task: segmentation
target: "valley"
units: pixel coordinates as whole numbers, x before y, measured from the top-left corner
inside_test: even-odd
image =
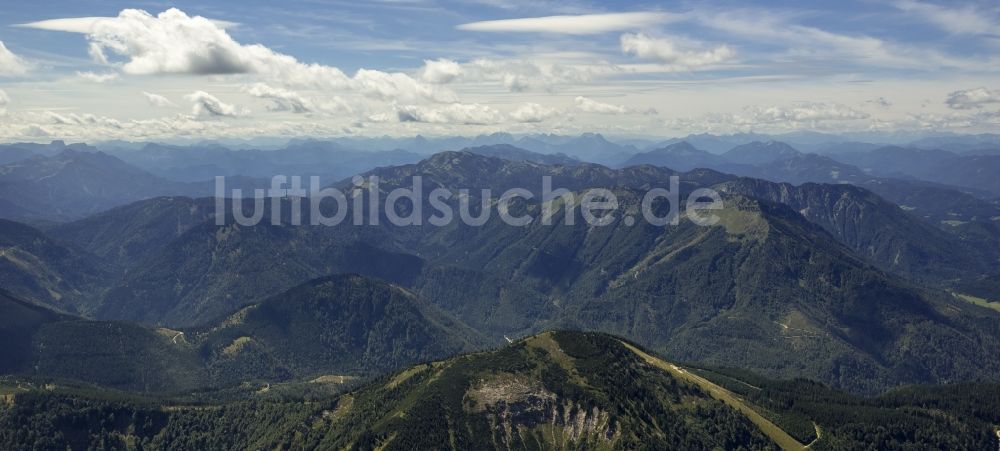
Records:
[[[308,209],[298,225],[292,224],[290,198],[272,198],[256,226],[241,226],[232,218],[235,203],[253,212],[253,199],[217,201],[170,191],[62,223],[3,221],[0,307],[4,342],[13,344],[0,361],[8,386],[0,422],[15,425],[43,403],[58,412],[147,417],[144,427],[116,420],[116,432],[83,422],[73,436],[55,435],[72,447],[121,441],[152,446],[399,448],[450,446],[630,448],[654,442],[763,449],[840,449],[857,440],[888,440],[854,417],[817,407],[802,383],[816,384],[833,405],[863,405],[872,416],[906,400],[895,394],[910,387],[927,397],[958,384],[982,384],[986,391],[999,368],[1000,318],[992,276],[999,272],[991,202],[964,192],[954,205],[944,203],[953,188],[858,175],[848,183],[830,183],[790,165],[808,181],[798,184],[726,173],[753,173],[717,162],[731,157],[747,167],[802,155],[788,145],[752,143],[703,160],[719,170],[694,167],[679,170],[647,163],[616,169],[565,155],[541,154],[504,144],[437,153],[416,162],[361,171],[362,178],[378,177],[378,198],[421,179],[417,201],[428,202],[435,188],[469,194],[444,200],[449,208],[492,206],[504,191],[523,187],[531,194],[510,204],[510,214],[546,217],[518,227],[493,214],[478,225],[430,222],[435,209],[413,210],[412,200],[390,206],[396,215],[421,214],[420,225],[397,226],[370,201],[374,193],[345,180],[331,185],[360,200],[336,206],[349,217],[378,218],[370,225],[312,225]],[[909,413],[885,418],[904,425],[895,440],[916,441],[912,427],[932,428],[940,446],[966,447],[996,420],[978,413],[960,427],[976,433],[960,438],[942,431],[957,425],[918,420]],[[699,225],[687,213],[687,202],[644,201],[646,189],[671,186],[674,176],[680,200],[701,189],[718,192],[722,206],[712,226]],[[583,214],[580,199],[594,187],[614,195],[617,207],[596,227]],[[250,434],[192,434],[192,429],[231,428],[229,421],[254,422],[259,408],[277,421]],[[661,226],[635,220],[647,206],[655,218],[676,211],[677,223]],[[38,418],[54,435],[64,422],[57,413]],[[540,189],[543,176],[562,194],[549,203]],[[624,379],[640,384],[626,392],[610,381]],[[960,208],[961,225],[948,223],[952,208]],[[683,142],[672,147],[694,155],[698,150]],[[321,203],[319,213],[329,217],[333,207]],[[793,408],[777,399],[798,399]]]
[[[640,2],[452,0],[130,2],[126,0],[0,2],[0,451],[389,450],[515,451],[1000,450],[1000,27],[1000,5],[982,0]]]

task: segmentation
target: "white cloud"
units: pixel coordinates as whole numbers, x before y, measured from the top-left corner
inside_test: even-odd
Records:
[[[117,17],[74,19],[59,19],[30,23],[22,26],[42,29],[84,33],[90,42],[90,54],[96,61],[109,63],[108,53],[124,57],[127,61],[120,65],[122,71],[129,74],[190,74],[205,75],[256,74],[286,85],[333,90],[353,90],[379,99],[409,102],[424,100],[447,102],[455,101],[455,95],[449,91],[422,83],[403,73],[388,73],[361,68],[353,77],[349,77],[336,67],[317,64],[305,64],[291,56],[276,52],[260,44],[244,45],[234,40],[220,23],[198,16],[189,16],[180,10],[172,8],[155,16],[141,10],[129,9],[121,11]]]
[[[994,34],[1000,26],[994,15],[986,11],[981,10],[972,5],[952,6],[943,6],[911,0],[900,0],[893,3],[894,6],[902,11],[912,14],[950,33],[957,34]]]
[[[28,64],[21,58],[13,53],[0,40],[0,76],[15,76],[27,74],[29,68]]]
[[[403,73],[389,73],[375,70],[359,69],[351,81],[353,88],[364,95],[381,100],[397,100],[403,102],[413,102],[423,100],[430,100],[438,102],[455,102],[457,98],[454,93],[429,85],[422,83]]]
[[[4,114],[6,112],[6,108],[9,103],[10,103],[10,99],[6,93],[6,92],[1,89],[0,90],[0,114]]]
[[[525,103],[521,105],[510,114],[510,118],[516,122],[523,123],[537,123],[545,120],[558,114],[558,110],[535,103]]]
[[[121,123],[117,120],[91,114],[83,114],[71,113],[63,114],[51,111],[47,111],[42,114],[48,117],[52,124],[59,125],[99,126],[115,128],[121,128]]]
[[[243,86],[241,90],[254,97],[268,100],[272,103],[267,107],[269,111],[300,113],[353,113],[356,109],[338,96],[321,98],[304,96],[294,91],[278,87],[273,87],[263,83],[256,83],[252,85]]]
[[[654,109],[650,108],[645,110],[633,108],[607,103],[601,102],[581,96],[577,96],[574,100],[575,107],[579,110],[585,112],[590,113],[614,115],[633,114],[640,114],[653,115],[659,113]]]
[[[106,55],[103,50],[102,46],[92,41],[88,46],[88,53],[92,60],[97,63],[103,65],[111,65]]]
[[[666,64],[680,68],[693,68],[715,64],[731,59],[735,56],[735,51],[724,45],[718,46],[709,50],[699,51],[689,51],[678,49],[673,41],[663,38],[654,38],[642,33],[636,34],[623,34],[620,38],[621,49],[624,53],[636,55],[641,58],[657,60]]]
[[[386,123],[398,121],[399,119],[398,113],[388,113],[383,112],[379,113],[372,114],[366,117],[366,122],[377,123]]]
[[[227,74],[252,72],[260,69],[259,65],[278,59],[279,55],[259,45],[243,46],[232,39],[224,29],[208,19],[198,16],[191,17],[179,10],[173,8],[154,16],[142,10],[124,9],[117,17],[97,18],[57,19],[23,24],[27,27],[71,32],[84,33],[91,42],[90,54],[99,60],[104,58],[107,51],[130,59],[121,67],[123,71],[130,74],[188,73],[197,74]]]
[[[45,55],[53,73],[73,76],[73,70],[93,70],[94,77],[116,72],[125,80],[110,87],[74,83],[80,89],[68,95],[54,83],[67,81],[65,77],[44,77],[29,84],[2,85],[17,103],[1,121],[20,136],[43,131],[100,137],[125,135],[139,140],[146,131],[208,136],[244,133],[248,136],[280,131],[380,134],[469,134],[483,131],[540,132],[628,130],[637,134],[669,134],[660,118],[632,116],[655,104],[665,117],[693,116],[691,131],[699,131],[712,112],[729,127],[786,129],[794,125],[849,129],[895,123],[924,99],[939,99],[921,112],[947,115],[946,120],[924,117],[921,123],[939,123],[946,127],[987,123],[967,117],[998,108],[971,90],[944,104],[946,92],[969,87],[991,86],[990,70],[1000,59],[986,52],[974,55],[952,42],[915,43],[885,34],[821,20],[798,9],[722,10],[688,5],[682,17],[670,15],[667,20],[686,20],[685,28],[634,28],[595,37],[522,35],[512,42],[440,43],[440,55],[413,60],[397,72],[353,69],[347,74],[332,65],[304,63],[291,56],[295,47],[271,48],[239,42],[244,35],[174,10],[142,17],[89,18],[86,23],[58,21],[38,27],[81,32],[77,56],[86,58],[87,44],[91,44],[91,58],[109,66],[96,68],[69,55]],[[90,111],[119,119],[124,127],[117,131],[110,125],[89,129],[70,118],[72,112]],[[57,124],[48,117],[18,129],[13,117],[47,108],[60,113],[64,120]],[[182,95],[201,89],[223,98],[217,105],[206,98],[189,104]],[[876,117],[865,119],[864,113],[826,104],[794,104],[803,99],[844,103]],[[220,73],[209,77],[138,77],[129,74]],[[128,118],[179,113],[190,119],[164,118],[139,124]],[[211,121],[206,118],[245,114],[245,106],[260,117]],[[436,49],[429,41],[403,43],[412,51]],[[891,17],[944,34],[890,9]],[[912,78],[908,73],[936,71],[945,66],[957,69]],[[144,89],[169,95],[143,98],[135,96]],[[740,71],[732,76],[713,75],[720,69]],[[304,114],[261,114],[266,109]],[[785,106],[739,109],[750,104]],[[158,110],[149,105],[174,106],[176,110]],[[701,73],[666,74],[686,70],[707,70]],[[737,58],[719,49],[738,50]],[[896,103],[891,109],[880,95]],[[110,97],[131,85],[130,92]],[[989,100],[996,92],[984,89]],[[67,71],[66,64],[81,65]]]
[[[460,64],[452,60],[442,59],[433,60],[425,60],[424,65],[419,72],[420,79],[429,83],[439,84],[449,83],[462,74],[462,68]]]
[[[424,81],[433,80],[437,83],[468,82],[497,82],[510,92],[523,92],[535,88],[551,90],[560,85],[574,85],[590,81],[599,72],[610,73],[614,70],[606,65],[600,65],[600,71],[592,67],[581,67],[576,65],[523,59],[514,59],[504,60],[484,58],[479,58],[468,62],[460,63],[449,60],[425,61],[425,65],[418,71]]]
[[[623,106],[615,105],[596,101],[582,96],[578,96],[574,100],[576,108],[582,111],[590,113],[607,114],[627,114],[627,109]]]
[[[187,114],[179,114],[149,119],[120,120],[100,115],[67,113],[57,113],[48,111],[11,114],[4,121],[0,121],[0,139],[6,141],[66,139],[84,141],[122,139],[156,140],[184,138],[220,138],[224,137],[241,138],[252,136],[328,136],[345,133],[344,124],[309,124],[280,121],[209,121]]]
[[[113,21],[117,18],[107,17],[77,17],[75,18],[67,18],[46,20],[17,25],[17,26],[31,28],[53,31],[59,31],[72,32],[84,34],[90,33],[97,28],[106,26],[109,21]],[[224,29],[232,27],[239,24],[234,22],[219,20],[206,19],[218,28]]]
[[[1000,90],[991,90],[983,87],[978,88],[955,91],[948,94],[945,102],[950,108],[957,109],[966,109],[981,108],[986,105],[1000,103]]]
[[[161,107],[176,107],[177,105],[165,97],[154,93],[144,92],[142,93],[149,103],[154,106]]]
[[[862,121],[868,126],[871,118],[869,114],[842,104],[819,102],[801,102],[792,105],[778,106],[752,106],[743,108],[740,112],[707,114],[699,117],[674,119],[665,122],[668,127],[696,132],[729,133],[737,131],[758,131],[773,132],[812,129],[816,130],[825,129],[832,125],[841,127],[846,124]]]
[[[85,72],[77,71],[76,74],[78,77],[86,81],[97,83],[103,83],[109,81],[117,80],[119,78],[119,74],[113,72],[107,73],[98,73],[87,71]]]
[[[596,34],[617,31],[638,29],[666,22],[675,19],[677,15],[659,12],[632,12],[630,13],[619,13],[576,15],[567,15],[499,20],[484,21],[463,24],[456,27],[461,30],[487,32],[525,32],[581,35]]]
[[[749,119],[755,123],[813,123],[821,121],[840,121],[865,119],[869,118],[869,114],[847,106],[833,103],[804,102],[791,106],[780,107],[776,106],[751,108],[747,110],[749,114]]]
[[[289,111],[295,113],[305,113],[313,111],[314,109],[310,101],[302,97],[296,92],[281,88],[275,88],[262,83],[257,83],[250,86],[244,87],[244,91],[255,97],[270,100],[273,104],[267,108],[272,111]]]
[[[910,114],[910,122],[902,124],[910,128],[916,128],[935,131],[946,130],[959,130],[985,127],[988,130],[993,131],[1000,123],[1000,112],[996,111],[987,111],[977,110],[970,113],[947,113],[943,114],[929,113],[924,113]]]
[[[480,125],[498,124],[504,122],[504,115],[496,109],[485,105],[453,103],[445,105],[430,107],[411,105],[400,106],[396,107],[396,112],[399,122],[415,122],[445,124]]]
[[[358,102],[350,103],[339,96],[334,96],[328,97],[308,100],[318,111],[326,113],[354,113],[359,110],[366,109],[356,104]]]
[[[184,97],[194,103],[192,110],[192,114],[198,117],[234,117],[247,115],[250,112],[243,108],[223,102],[214,96],[203,91],[196,91]]]
[[[526,77],[520,74],[510,73],[506,73],[502,75],[502,85],[511,92],[522,92],[526,91],[531,87],[531,83],[526,78]]]

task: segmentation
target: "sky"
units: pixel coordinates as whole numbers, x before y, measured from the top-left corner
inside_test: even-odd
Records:
[[[291,1],[141,2],[46,1],[0,3],[0,141],[76,141],[278,137],[473,135],[493,132],[574,134],[593,131],[615,136],[671,137],[697,133],[865,132],[930,131],[966,133],[1000,132],[1000,5],[994,1],[935,2],[911,0],[814,2],[631,2],[447,0]]]

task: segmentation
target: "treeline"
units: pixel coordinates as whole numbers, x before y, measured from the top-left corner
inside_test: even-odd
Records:
[[[822,437],[812,449],[910,449],[915,443],[924,449],[993,449],[997,447],[996,425],[1000,424],[1000,383],[972,383],[941,386],[910,386],[897,389],[877,397],[862,397],[835,390],[817,382],[801,379],[782,381],[769,380],[744,370],[714,368],[697,370],[699,374],[736,393],[761,410],[766,416],[799,440],[807,443],[816,438],[814,424],[822,429]]]
[[[599,333],[555,332],[532,337],[502,348],[423,364],[369,381],[346,394],[322,396],[292,383],[262,394],[250,389],[242,394],[197,393],[178,398],[134,397],[125,393],[32,383],[21,387],[8,382],[13,398],[0,403],[0,448],[9,450],[299,449],[776,449],[776,445],[744,416],[701,390],[642,360],[613,337]],[[945,386],[911,386],[868,398],[842,392],[805,379],[776,381],[742,370],[703,368],[691,370],[732,391],[795,438],[817,450],[834,449],[995,449],[995,425],[1000,424],[1000,384],[981,383]],[[286,397],[302,389],[299,400]]]

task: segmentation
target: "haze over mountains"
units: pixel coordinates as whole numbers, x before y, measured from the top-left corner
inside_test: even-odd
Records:
[[[474,152],[518,160],[534,159],[538,163],[573,165],[576,160],[618,167],[648,164],[684,171],[703,167],[734,174],[798,184],[807,182],[871,184],[874,179],[903,180],[956,189],[991,202],[1000,197],[995,174],[1000,161],[992,148],[985,147],[997,140],[986,135],[915,141],[910,148],[838,141],[839,137],[822,135],[826,144],[816,144],[820,137],[788,136],[805,143],[800,146],[820,153],[808,153],[766,135],[694,136],[666,143],[632,140],[627,144],[617,144],[596,133],[577,136],[496,134],[469,138],[360,139],[296,140],[276,149],[258,150],[241,148],[235,151],[217,143],[187,146],[151,144],[106,143],[99,148],[56,141],[48,145],[18,144],[0,146],[0,205],[4,205],[3,217],[10,219],[61,220],[74,219],[132,201],[164,195],[203,197],[214,195],[212,178],[226,175],[231,188],[262,188],[273,175],[321,176],[328,184],[372,168],[413,163],[434,152],[471,148]],[[31,210],[43,202],[53,204],[42,213]],[[962,152],[920,147],[935,144]],[[109,183],[121,176],[124,183]],[[835,152],[829,152],[833,145],[842,146]]]
[[[448,0],[147,2],[64,1],[0,3],[0,370],[0,451],[124,450],[509,450],[993,450],[1000,444],[1000,56],[1000,7],[982,0],[640,2]]]
[[[412,294],[383,282],[349,274],[314,280],[272,298],[244,308],[228,316],[218,318],[198,328],[181,330],[146,327],[124,323],[93,321],[53,312],[0,292],[0,309],[4,317],[3,330],[13,347],[5,355],[3,372],[71,379],[107,387],[145,392],[173,392],[210,387],[225,387],[249,380],[265,380],[277,382],[335,374],[357,376],[375,374],[429,359],[446,357],[481,346],[484,338]]]
[[[273,435],[225,439],[225,446],[302,445],[432,446],[442,443],[497,444],[622,448],[646,438],[707,448],[740,444],[750,448],[859,444],[855,431],[878,427],[815,407],[789,408],[738,385],[766,386],[772,395],[800,399],[819,392],[833,405],[865,404],[871,413],[909,402],[884,393],[908,384],[980,383],[989,394],[1000,368],[1000,192],[986,172],[998,164],[981,138],[956,137],[949,150],[854,144],[819,155],[767,136],[692,136],[690,141],[617,143],[596,135],[491,135],[474,138],[296,141],[271,149],[230,149],[217,144],[0,145],[0,300],[0,336],[11,345],[0,356],[1,373],[14,377],[14,410],[0,410],[0,425],[36,418],[18,409],[40,403],[87,405],[86,395],[103,399],[109,389],[213,404],[230,412],[225,421],[245,419],[247,403],[277,396]],[[351,175],[379,178],[380,196],[422,180],[419,192],[428,206],[432,190],[472,190],[443,202],[458,211],[461,203],[492,206],[503,191],[521,187],[534,195],[512,203],[510,212],[541,217],[544,176],[575,195],[596,187],[615,193],[619,206],[603,226],[588,224],[577,202],[553,201],[550,226],[539,221],[515,228],[494,215],[477,227],[457,221],[434,226],[430,209],[415,212],[411,203],[396,204],[394,214],[420,214],[420,225],[394,226],[386,210],[371,211],[371,192],[356,188]],[[290,199],[274,199],[256,226],[240,226],[231,215],[234,202],[252,212],[254,199],[224,199],[224,219],[216,218],[214,175],[226,175],[227,189],[270,189],[270,175],[313,175],[363,202],[341,205],[348,217],[380,218],[377,225],[310,226],[312,212],[305,208],[301,225],[291,225]],[[700,188],[716,190],[724,203],[715,225],[701,226],[689,218],[683,202],[678,225],[658,226],[634,219],[648,189],[669,186],[676,175],[681,199]],[[969,415],[964,439],[911,411],[898,419],[901,443],[918,441],[917,429],[933,430],[935,443],[959,447],[987,440],[991,414]],[[156,417],[147,431],[124,425],[116,436],[159,443],[188,421],[210,430],[196,412],[181,408],[160,416],[127,399],[113,409]],[[327,431],[288,435],[285,415],[300,415]],[[918,389],[919,396],[953,396],[945,408],[962,413],[967,401],[944,388]],[[71,388],[65,394],[39,392],[36,382]],[[66,439],[91,444],[100,429]],[[61,420],[39,416],[36,421],[58,430]],[[296,401],[303,396],[326,404],[321,410]],[[671,205],[654,201],[653,212],[663,215]],[[823,148],[820,136],[810,136],[812,150]],[[436,146],[474,144],[439,152]],[[628,390],[611,382],[635,381]],[[449,412],[440,423],[430,412]]]

